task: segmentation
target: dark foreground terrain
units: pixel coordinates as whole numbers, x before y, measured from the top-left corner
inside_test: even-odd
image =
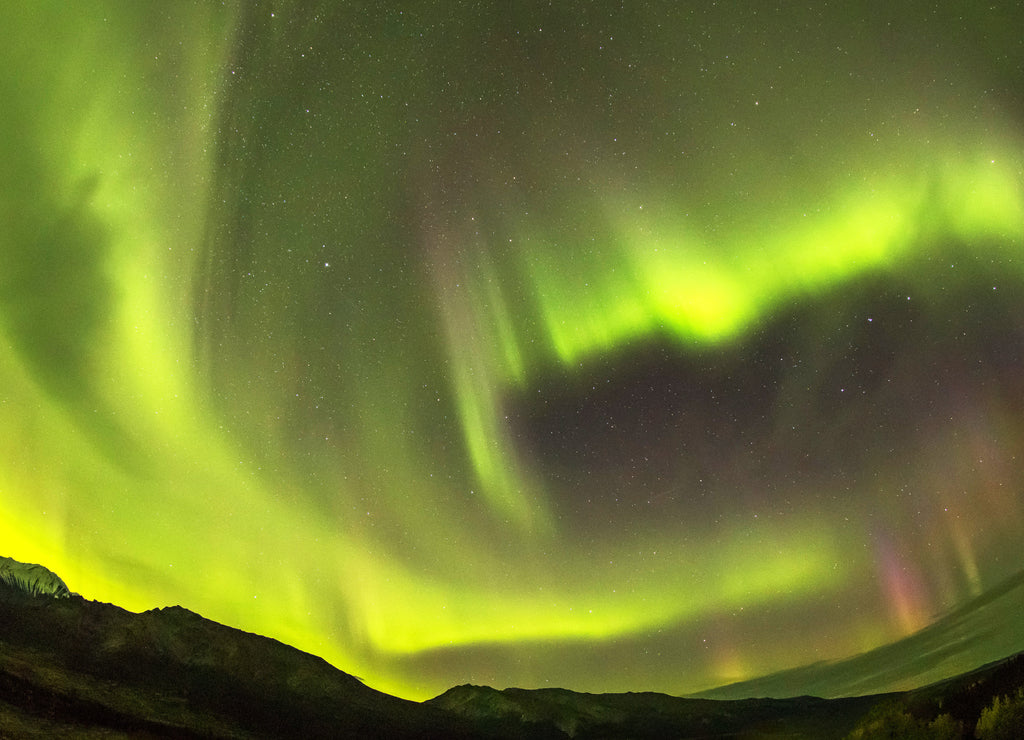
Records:
[[[334,738],[357,737],[406,738],[565,738],[745,738],[938,737],[973,737],[979,716],[999,696],[1012,696],[1024,682],[1024,653],[959,677],[911,692],[829,700],[815,698],[722,700],[677,698],[655,693],[584,694],[558,689],[529,690],[460,686],[422,704],[379,693],[320,659],[279,642],[218,624],[177,606],[137,614],[73,595],[32,594],[0,581],[0,737],[103,737]]]

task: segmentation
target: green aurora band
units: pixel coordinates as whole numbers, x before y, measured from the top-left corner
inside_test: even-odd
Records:
[[[940,18],[911,30],[907,18],[810,17],[795,9],[757,20],[731,9],[610,11],[532,8],[502,20],[483,10],[372,10],[343,5],[32,2],[9,12],[0,68],[4,173],[0,186],[0,554],[47,565],[82,595],[139,610],[178,602],[215,620],[290,642],[394,694],[423,699],[459,682],[678,693],[869,649],[905,635],[1021,566],[1021,388],[1000,375],[968,388],[976,346],[920,339],[861,407],[830,416],[812,410],[829,387],[826,332],[881,330],[887,319],[915,309],[919,327],[962,326],[941,318],[966,295],[1019,338],[1024,276],[1024,135],[1016,102],[988,86],[1021,81],[1012,17]],[[790,315],[812,316],[789,349],[812,369],[779,387],[756,449],[783,458],[807,446],[789,433],[803,422],[820,442],[813,472],[766,486],[766,462],[737,467],[741,442],[723,440],[703,469],[713,503],[694,493],[696,451],[660,454],[655,488],[621,484],[613,436],[597,436],[599,465],[587,470],[531,435],[603,382],[614,389],[634,353],[657,351],[679,363],[713,364],[755,384],[745,354]],[[861,429],[907,399],[939,407],[927,421]],[[968,37],[991,56],[949,64]],[[896,24],[883,60],[868,43]],[[880,284],[890,293],[864,299],[857,286]],[[924,374],[945,386],[916,395]]]

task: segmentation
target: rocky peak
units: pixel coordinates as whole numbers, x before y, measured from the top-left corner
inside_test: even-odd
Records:
[[[61,578],[48,569],[40,565],[20,562],[7,557],[0,556],[0,581],[33,596],[48,596],[58,598],[66,598],[72,594]]]

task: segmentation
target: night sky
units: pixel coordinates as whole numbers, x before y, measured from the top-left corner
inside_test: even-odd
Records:
[[[902,639],[1024,569],[1024,14],[1018,3],[784,3],[768,10],[743,2],[360,3],[356,2],[34,2],[5,10],[0,79],[0,555],[47,565],[81,595],[138,610],[174,604],[313,652],[380,689],[422,700],[458,683],[682,694],[791,667],[851,656]]]

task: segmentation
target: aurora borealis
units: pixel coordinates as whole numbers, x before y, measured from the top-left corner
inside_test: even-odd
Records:
[[[174,603],[314,653],[382,690],[421,700],[459,683],[680,694],[821,660],[841,659],[900,639],[1024,568],[1024,260],[1024,17],[1014,3],[944,7],[910,1],[869,12],[819,3],[756,10],[739,3],[372,4],[328,2],[38,3],[8,8],[0,57],[0,207],[0,555],[46,565],[81,595],[140,610]]]

